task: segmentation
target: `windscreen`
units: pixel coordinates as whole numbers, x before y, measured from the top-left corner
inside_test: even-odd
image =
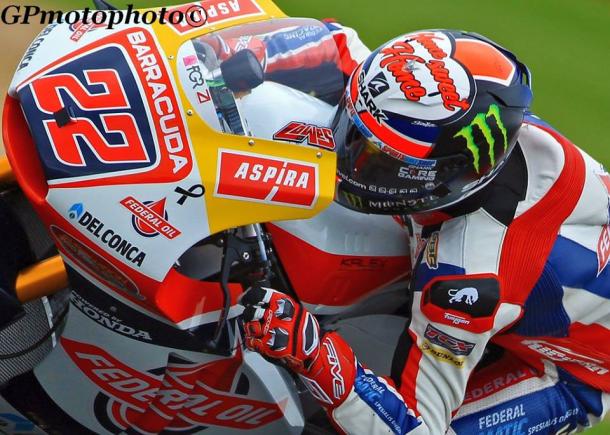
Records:
[[[272,119],[280,112],[288,110],[290,98],[319,100],[329,106],[336,106],[343,93],[346,79],[342,73],[339,52],[327,25],[313,19],[294,19],[290,18],[265,21],[234,27],[202,36],[186,42],[179,50],[178,67],[180,82],[195,111],[208,125],[221,132],[242,135],[255,136],[249,128],[248,117],[254,116],[242,107],[247,100],[257,99],[256,119]],[[278,100],[288,102],[285,108],[279,107]]]

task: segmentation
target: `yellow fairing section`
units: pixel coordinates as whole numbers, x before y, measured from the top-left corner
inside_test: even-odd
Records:
[[[213,234],[227,229],[254,223],[298,219],[305,219],[315,216],[329,206],[334,197],[336,174],[336,157],[335,153],[311,147],[231,135],[221,133],[211,128],[196,115],[186,115],[192,145],[194,149],[203,184],[206,189],[205,197],[210,233]],[[272,203],[264,203],[246,198],[232,199],[215,193],[219,177],[219,160],[220,150],[259,156],[268,156],[271,160],[295,162],[315,166],[317,171],[316,189],[317,193],[315,200],[306,206],[287,205]],[[200,30],[180,35],[167,25],[154,24],[153,28],[167,56],[176,84],[178,75],[176,62],[178,51],[182,44],[191,39],[225,28],[252,22],[287,17],[271,0],[254,0],[263,11],[260,15],[243,18],[237,18],[217,24],[203,26]],[[185,113],[192,113],[191,104],[180,86],[176,86],[181,98]]]
[[[322,152],[314,148],[260,140],[256,139],[254,147],[248,144],[248,138],[226,135],[215,133],[211,137],[209,127],[201,128],[192,137],[201,137],[204,143],[212,143],[216,146],[196,146],[197,158],[203,182],[206,187],[206,201],[209,225],[211,234],[230,228],[258,222],[265,222],[281,220],[304,219],[312,217],[324,210],[333,200],[335,188],[336,168],[336,154],[328,152]],[[318,185],[319,193],[311,208],[302,208],[291,206],[265,204],[246,200],[229,199],[216,196],[214,187],[217,179],[218,163],[219,154],[216,145],[222,149],[267,156],[281,160],[289,161],[308,162],[318,166]]]
[[[168,24],[164,25],[157,23],[152,25],[163,46],[169,54],[171,45],[176,41],[175,53],[181,44],[187,40],[194,38],[216,31],[230,27],[238,26],[238,25],[277,18],[285,18],[288,16],[270,0],[252,0],[262,12],[253,16],[241,17],[237,16],[236,18],[224,20],[220,22],[202,25],[199,30],[190,32],[179,36]],[[201,3],[205,6],[208,2],[196,2],[195,4]],[[158,8],[151,8],[154,10],[160,9]],[[171,6],[167,8],[171,11]]]

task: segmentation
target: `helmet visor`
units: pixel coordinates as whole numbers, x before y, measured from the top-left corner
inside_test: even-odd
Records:
[[[343,99],[333,122],[333,131],[337,147],[338,163],[339,189],[337,201],[348,207],[369,213],[384,214],[405,213],[429,209],[452,192],[451,182],[468,170],[469,158],[462,154],[428,160],[415,158],[405,155],[378,141],[362,122],[348,97]],[[345,201],[346,194],[351,198]]]

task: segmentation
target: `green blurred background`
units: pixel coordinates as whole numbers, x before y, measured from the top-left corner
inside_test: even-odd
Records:
[[[422,28],[455,28],[481,33],[516,53],[532,69],[535,100],[533,110],[573,141],[606,165],[610,166],[609,140],[606,131],[610,121],[610,0],[507,0],[503,1],[447,0],[421,1],[401,0],[275,0],[288,15],[321,18],[331,17],[358,30],[363,40],[372,48],[399,34]],[[38,30],[36,26],[7,26],[0,24],[0,40],[7,54],[4,70],[0,75],[0,91],[4,91],[21,55]],[[19,4],[31,4],[68,9],[82,8],[92,4],[87,0],[49,0],[41,2],[15,2]],[[150,7],[168,4],[172,1],[133,1],[136,7]],[[591,430],[588,434],[610,434],[610,424]],[[115,1],[116,6],[123,7],[131,1]],[[10,3],[6,0],[0,0],[0,7]]]

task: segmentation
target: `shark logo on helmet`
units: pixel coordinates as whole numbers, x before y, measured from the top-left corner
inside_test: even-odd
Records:
[[[390,86],[383,72],[381,72],[372,79],[369,83],[368,87],[371,95],[375,98],[382,94],[390,89]]]

